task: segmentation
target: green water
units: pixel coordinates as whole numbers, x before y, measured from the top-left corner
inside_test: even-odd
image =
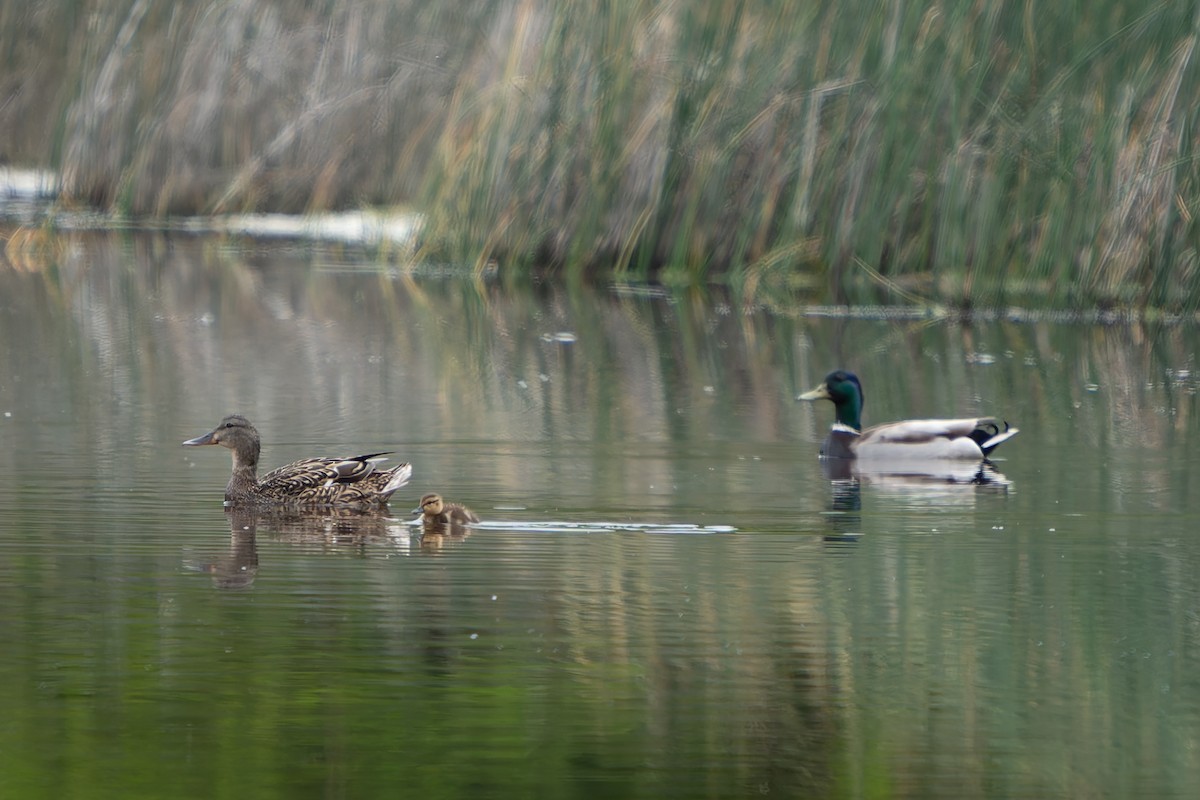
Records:
[[[452,274],[381,275],[349,254],[267,244],[239,249],[202,239],[78,237],[56,267],[0,274],[0,797],[839,797],[1190,797],[1200,782],[1200,548],[1192,499],[1200,483],[1193,328],[849,321],[728,307],[720,297],[601,289],[507,291]],[[997,452],[996,474],[984,485],[867,474],[858,483],[830,483],[814,456],[833,409],[794,401],[834,366],[854,368],[865,382],[867,422],[922,415],[997,413],[1023,430]],[[220,503],[230,460],[222,449],[179,447],[235,410],[249,416],[264,434],[264,468],[308,455],[393,450],[416,470],[386,516],[366,518],[229,516]],[[487,523],[467,536],[421,541],[408,512],[426,490],[469,504]]]

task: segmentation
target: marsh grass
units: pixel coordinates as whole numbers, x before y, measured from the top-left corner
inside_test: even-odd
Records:
[[[1197,258],[1197,12],[1183,4],[1101,0],[1084,8],[1036,3],[747,2],[454,2],[263,3],[238,0],[167,5],[140,0],[59,1],[0,7],[0,41],[11,68],[39,90],[17,92],[0,111],[0,124],[22,128],[9,156],[59,164],[72,197],[136,216],[259,210],[311,211],[367,204],[413,204],[428,215],[422,253],[522,274],[535,269],[692,283],[726,280],[746,294],[800,285],[832,302],[935,301],[968,308],[1008,303],[1159,308],[1192,313],[1200,304]],[[45,74],[34,69],[58,46],[71,55]],[[36,15],[34,42],[21,38]]]

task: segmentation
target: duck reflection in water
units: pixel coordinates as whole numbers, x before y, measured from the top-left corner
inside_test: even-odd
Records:
[[[1004,493],[1012,483],[988,461],[972,462],[941,460],[911,462],[877,463],[838,458],[822,458],[820,462],[822,472],[827,479],[833,481],[851,481],[919,492],[923,489],[951,486],[972,486],[981,487]]]
[[[244,589],[252,586],[258,573],[259,563],[256,537],[257,531],[257,515],[247,510],[230,509],[226,511],[230,527],[230,539],[228,552],[215,557],[210,561],[184,562],[185,569],[208,573],[212,576],[213,586],[219,589]]]
[[[230,543],[228,552],[208,559],[187,560],[184,564],[185,569],[211,574],[215,587],[222,589],[242,589],[252,586],[259,570],[257,537],[260,530],[275,541],[330,552],[345,552],[348,548],[365,554],[369,548],[396,544],[396,531],[406,527],[380,513],[344,508],[328,508],[319,513],[291,510],[267,510],[249,507],[227,507],[225,511],[230,527]]]
[[[852,543],[862,535],[862,504],[864,488],[885,503],[923,506],[932,503],[942,506],[972,506],[980,493],[1007,494],[1011,482],[990,463],[928,462],[917,464],[866,464],[860,461],[834,458],[821,460],[822,473],[830,481],[831,493],[827,517],[830,529],[823,539],[830,543]]]
[[[376,511],[363,511],[350,508],[327,508],[320,512],[279,510],[261,511],[257,515],[261,525],[269,531],[271,538],[277,541],[298,545],[343,549],[349,547],[365,550],[369,545],[390,542],[395,526],[395,520]]]
[[[829,544],[852,544],[858,541],[862,534],[861,508],[862,504],[860,483],[855,480],[831,480],[830,510],[826,516],[830,531],[823,536],[823,541]]]

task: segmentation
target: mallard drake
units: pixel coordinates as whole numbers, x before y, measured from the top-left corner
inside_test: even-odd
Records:
[[[422,514],[422,522],[428,525],[465,525],[479,522],[480,518],[468,508],[462,505],[453,503],[446,503],[440,495],[435,493],[429,493],[422,497],[418,506],[412,512]]]
[[[226,505],[247,505],[301,507],[328,507],[333,506],[369,509],[383,505],[394,492],[408,482],[412,473],[411,464],[402,463],[388,469],[377,468],[386,452],[374,453],[346,458],[329,457],[304,459],[279,468],[258,479],[257,468],[261,446],[259,434],[253,425],[242,415],[227,416],[212,432],[183,442],[183,446],[220,445],[232,450],[232,474],[225,493]]]
[[[934,419],[897,421],[862,429],[860,419],[864,402],[861,384],[857,376],[850,372],[840,370],[830,373],[817,388],[798,396],[802,400],[828,399],[835,404],[836,420],[821,448],[821,456],[831,458],[885,459],[899,460],[964,459],[984,460],[999,445],[1018,433],[1018,429],[994,418]]]

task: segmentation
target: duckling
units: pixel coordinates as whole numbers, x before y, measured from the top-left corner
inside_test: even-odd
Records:
[[[860,419],[864,402],[861,384],[857,376],[848,371],[838,370],[828,374],[821,384],[797,399],[811,401],[826,398],[835,404],[836,421],[820,450],[821,457],[843,458],[905,460],[961,459],[985,460],[995,448],[1018,433],[1018,429],[992,418],[932,419],[898,421],[862,429]]]
[[[417,508],[413,509],[413,513],[421,513],[423,523],[427,525],[451,525],[460,526],[479,522],[480,518],[468,508],[460,504],[446,503],[438,493],[429,493],[422,497]]]
[[[301,460],[281,467],[258,479],[257,468],[261,447],[259,432],[243,415],[229,415],[210,433],[182,442],[184,446],[220,445],[232,450],[232,474],[225,493],[225,505],[230,506],[252,505],[296,508],[337,506],[367,510],[382,507],[395,491],[407,483],[412,473],[411,464],[402,463],[388,469],[380,469],[377,465],[390,453],[380,452],[346,458],[320,457]]]

